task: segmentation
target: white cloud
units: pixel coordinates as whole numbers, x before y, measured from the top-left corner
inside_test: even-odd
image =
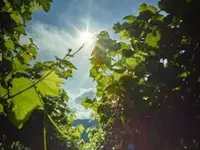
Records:
[[[45,59],[44,56],[62,56],[66,54],[68,50],[68,48],[75,48],[76,46],[75,40],[73,36],[70,34],[64,29],[49,25],[41,23],[42,22],[36,22],[32,24],[31,25],[28,31],[28,35],[32,37],[35,43],[39,48],[39,59]]]
[[[92,113],[92,111],[84,108],[81,104],[81,100],[82,101],[84,97],[94,98],[95,96],[96,90],[94,88],[91,88],[87,89],[80,89],[80,90],[79,94],[68,93],[68,94],[70,98],[68,104],[71,110],[72,109],[75,113],[77,118],[80,119],[84,119],[89,118]]]
[[[21,43],[23,43],[27,42],[28,37],[31,37],[39,49],[38,52],[38,59],[41,60],[49,60],[54,59],[54,55],[55,56],[63,57],[68,51],[68,48],[72,48],[74,50],[78,48],[81,44],[77,43],[77,41],[74,35],[69,34],[69,29],[60,28],[42,23],[40,22],[31,23],[28,29],[28,36],[26,37],[21,37]],[[89,62],[90,53],[92,48],[92,45],[90,45],[86,47],[76,55],[75,56],[72,60],[72,61],[75,65],[77,68],[76,74],[74,74],[73,78],[70,79],[66,81],[65,82],[64,88],[66,89],[69,94],[70,99],[69,102],[69,107],[76,112],[77,119],[78,118],[87,118],[91,115],[91,110],[86,110],[81,104],[82,97],[85,96],[93,97],[95,92],[93,87],[95,86],[91,79],[89,77],[89,71],[90,67]]]

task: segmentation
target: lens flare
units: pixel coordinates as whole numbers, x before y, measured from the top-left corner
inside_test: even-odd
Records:
[[[81,42],[90,42],[92,39],[93,35],[91,33],[87,32],[80,32],[80,33],[79,37]]]

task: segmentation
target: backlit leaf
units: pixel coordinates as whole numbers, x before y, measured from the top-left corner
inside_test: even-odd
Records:
[[[124,19],[129,23],[133,23],[136,19],[136,17],[132,15],[128,15],[130,16],[126,16],[122,19]]]
[[[14,19],[17,24],[22,24],[23,23],[22,20],[21,16],[17,11],[13,11],[11,15],[12,19]]]
[[[123,39],[130,39],[131,38],[127,30],[123,30],[118,34],[120,34],[120,38]]]
[[[26,28],[22,25],[19,26],[14,29],[20,33],[24,34],[25,35],[26,34],[25,29]]]
[[[161,35],[159,31],[158,30],[154,32],[148,34],[145,40],[145,44],[146,43],[150,46],[156,48],[160,47],[158,45],[159,40],[160,42]]]
[[[82,102],[82,105],[87,109],[88,107],[89,109],[92,104],[93,102],[93,100],[92,100],[87,97],[86,96]]]
[[[51,72],[53,73],[49,73],[51,74],[49,75],[44,79],[36,85],[39,90],[42,94],[43,96],[47,95],[52,96],[58,96],[59,94],[60,87],[62,83],[62,79],[59,77],[58,76],[55,72]],[[43,76],[44,76],[50,72],[46,71]]]
[[[145,11],[149,11],[153,13],[154,15],[157,11],[157,8],[151,5],[143,4],[139,7],[139,11],[140,13]]]
[[[50,5],[51,0],[39,0],[41,5],[42,5],[43,9],[47,12],[49,11],[50,7],[51,3]]]
[[[15,46],[13,41],[10,39],[9,39],[5,41],[5,47],[10,50],[13,50]]]
[[[22,64],[19,60],[18,58],[14,58],[12,62],[13,72],[13,73],[16,72],[20,72],[24,71],[27,66],[26,64]]]
[[[24,49],[22,53],[21,52],[21,57],[23,57],[25,62],[28,63],[29,63],[29,61],[36,58],[37,52],[35,47],[31,45],[23,45]]]
[[[120,23],[116,23],[115,25],[114,23],[113,30],[116,32],[114,33],[119,33],[122,29],[121,24]]]
[[[0,113],[4,112],[4,109],[2,104],[0,104]]]
[[[131,69],[134,69],[137,65],[137,63],[136,58],[128,58],[127,57],[126,62],[129,67],[131,67]]]
[[[179,75],[179,77],[184,78],[191,74],[191,73],[187,71],[182,73]]]
[[[33,110],[42,106],[41,102],[34,88],[31,88],[14,97],[12,100],[13,107],[10,116],[10,120],[14,125],[20,129],[29,118]],[[13,86],[11,90],[10,89],[10,94],[12,95],[16,94],[21,91],[28,88],[28,87],[32,85],[32,83],[29,79],[21,77],[22,78],[15,78],[13,81]]]
[[[7,90],[1,86],[1,83],[0,86],[0,98],[4,96],[7,92]]]

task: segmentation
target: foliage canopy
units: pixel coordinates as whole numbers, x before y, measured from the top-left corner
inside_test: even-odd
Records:
[[[18,42],[21,35],[25,35],[25,26],[27,21],[31,19],[32,12],[42,7],[47,12],[50,8],[51,0],[28,0],[24,1],[4,0],[0,2],[1,31],[0,35],[1,54],[0,65],[0,128],[5,130],[0,131],[0,140],[2,148],[7,149],[18,149],[28,147],[34,149],[92,149],[96,150],[103,149],[127,149],[128,144],[134,143],[137,150],[184,149],[196,150],[200,148],[200,132],[198,129],[200,125],[200,69],[199,59],[200,55],[200,20],[196,18],[200,11],[200,2],[197,0],[160,0],[157,7],[151,5],[143,4],[139,7],[139,11],[138,15],[129,15],[124,17],[124,22],[114,24],[113,29],[116,33],[120,35],[121,40],[116,40],[111,38],[108,32],[102,31],[97,37],[96,44],[91,55],[91,66],[90,75],[97,83],[97,91],[95,99],[84,98],[83,106],[91,109],[95,112],[94,119],[100,123],[97,127],[88,129],[89,143],[85,143],[80,138],[81,134],[84,129],[81,125],[73,129],[73,123],[74,115],[66,105],[68,98],[66,91],[61,88],[63,79],[68,79],[77,68],[69,61],[82,47],[72,54],[71,50],[62,58],[57,58],[53,61],[40,62],[36,61],[37,49],[31,38],[29,44],[22,44]],[[25,137],[31,134],[33,138],[39,137],[37,141],[41,143],[37,145]],[[33,133],[29,131],[33,126],[37,126],[37,133]],[[12,132],[17,134],[13,137]]]
[[[67,106],[68,97],[66,91],[62,90],[63,79],[69,78],[76,69],[74,65],[69,60],[76,52],[72,53],[70,49],[64,58],[57,58],[53,61],[39,62],[36,60],[38,47],[34,44],[32,39],[29,39],[29,43],[25,44],[21,44],[19,41],[21,36],[26,34],[25,28],[26,26],[26,22],[30,20],[33,12],[38,10],[41,8],[47,12],[50,8],[51,0],[2,0],[0,3],[0,16],[1,20],[0,25],[0,55],[0,113],[0,147],[3,149],[24,149],[28,148],[35,149],[47,149],[47,147],[54,149],[65,149],[69,147],[74,150],[81,142],[80,136],[82,132],[83,128],[81,125],[75,128],[72,127],[74,116],[73,114]],[[31,132],[32,129],[37,131],[35,132]],[[56,141],[61,141],[58,143],[54,142]],[[26,137],[31,137],[31,140]]]
[[[96,112],[96,119],[98,119],[101,127],[105,134],[105,140],[96,140],[95,148],[103,146],[110,150],[113,146],[117,149],[127,149],[129,144],[134,143],[137,149],[151,149],[155,150],[166,149],[199,149],[200,135],[198,128],[200,125],[200,117],[199,82],[200,72],[199,68],[200,46],[199,48],[200,38],[199,28],[200,22],[196,17],[199,12],[200,4],[198,0],[179,0],[175,1],[171,0],[161,0],[158,4],[159,8],[146,4],[142,4],[139,9],[139,13],[137,16],[131,15],[124,17],[124,22],[115,24],[113,28],[116,33],[118,33],[123,41],[117,41],[112,39],[106,31],[102,31],[98,36],[97,42],[92,54],[90,75],[97,83],[97,95],[100,100],[87,100],[86,103],[99,103],[96,105],[90,105]]]

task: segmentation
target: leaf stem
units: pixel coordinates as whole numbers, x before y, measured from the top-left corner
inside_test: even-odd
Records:
[[[46,133],[46,115],[44,113],[43,124],[43,142],[44,150],[47,150],[47,146]]]
[[[63,132],[54,121],[49,114],[45,111],[46,114],[48,118],[51,123],[56,129],[64,138],[68,138],[67,134],[66,136],[64,132],[63,134]]]

